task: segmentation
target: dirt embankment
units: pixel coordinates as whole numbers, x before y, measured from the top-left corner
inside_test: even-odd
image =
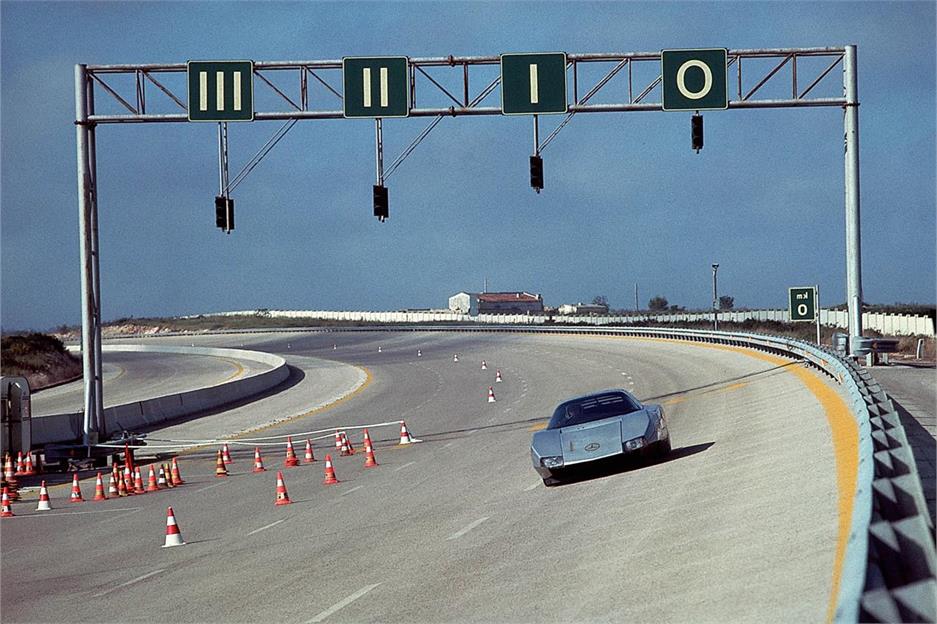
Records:
[[[26,378],[32,391],[81,377],[82,371],[81,361],[66,351],[63,344],[58,338],[44,334],[32,333],[33,334],[4,336],[0,345],[0,367],[4,376],[21,376]]]

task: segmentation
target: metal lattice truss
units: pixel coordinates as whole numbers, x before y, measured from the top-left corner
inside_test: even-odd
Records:
[[[727,60],[729,109],[817,106],[845,106],[846,100],[839,87],[830,95],[829,81],[820,89],[816,88],[843,60],[845,47],[728,50]],[[577,113],[644,111],[660,111],[660,52],[593,53],[567,54],[568,111],[536,147],[538,152],[546,147]],[[442,119],[448,116],[501,115],[501,106],[492,105],[500,85],[500,56],[409,58],[411,117],[435,117],[390,166],[384,177],[389,176]],[[188,122],[186,106],[186,63],[163,65],[89,65],[86,72],[92,85],[109,96],[117,113],[89,114],[88,124],[175,122]],[[342,60],[254,62],[255,120],[342,119]],[[276,142],[293,124],[281,128],[271,141]],[[133,96],[125,97],[119,93],[133,88]]]

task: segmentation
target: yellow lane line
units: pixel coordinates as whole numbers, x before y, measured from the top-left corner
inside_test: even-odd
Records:
[[[354,366],[365,373],[366,378],[362,385],[350,393],[332,402],[277,422],[253,429],[241,432],[226,439],[235,440],[248,435],[258,433],[279,426],[289,423],[330,410],[343,403],[350,400],[362,392],[369,386],[373,379],[373,375],[367,367],[361,366]],[[176,454],[181,455],[196,452],[215,445],[205,444],[184,449]]]
[[[537,423],[531,426],[526,431],[533,432],[545,429],[548,423],[546,422],[540,422],[542,423]]]
[[[239,377],[244,373],[245,369],[237,360],[233,360],[228,358],[218,358],[235,366],[236,371],[219,383],[225,383]]]

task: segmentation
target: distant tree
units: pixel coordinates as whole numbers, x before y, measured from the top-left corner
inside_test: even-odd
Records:
[[[606,295],[597,295],[592,299],[592,304],[608,307],[608,301]]]
[[[686,310],[685,306],[680,306],[676,304],[673,304],[669,306],[669,311],[674,312],[681,312]]]
[[[730,296],[724,295],[719,297],[719,310],[730,310],[734,308],[734,298]]]
[[[668,300],[664,297],[658,295],[653,297],[649,301],[648,306],[649,310],[654,311],[662,311],[667,309],[668,305]]]

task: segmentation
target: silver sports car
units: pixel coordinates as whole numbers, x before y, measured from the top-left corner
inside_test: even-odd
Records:
[[[565,401],[556,408],[546,428],[534,434],[531,445],[531,456],[534,468],[547,486],[555,485],[573,467],[608,458],[634,456],[664,456],[671,451],[670,436],[662,407],[655,404],[644,405],[624,389],[612,389],[589,394]]]

